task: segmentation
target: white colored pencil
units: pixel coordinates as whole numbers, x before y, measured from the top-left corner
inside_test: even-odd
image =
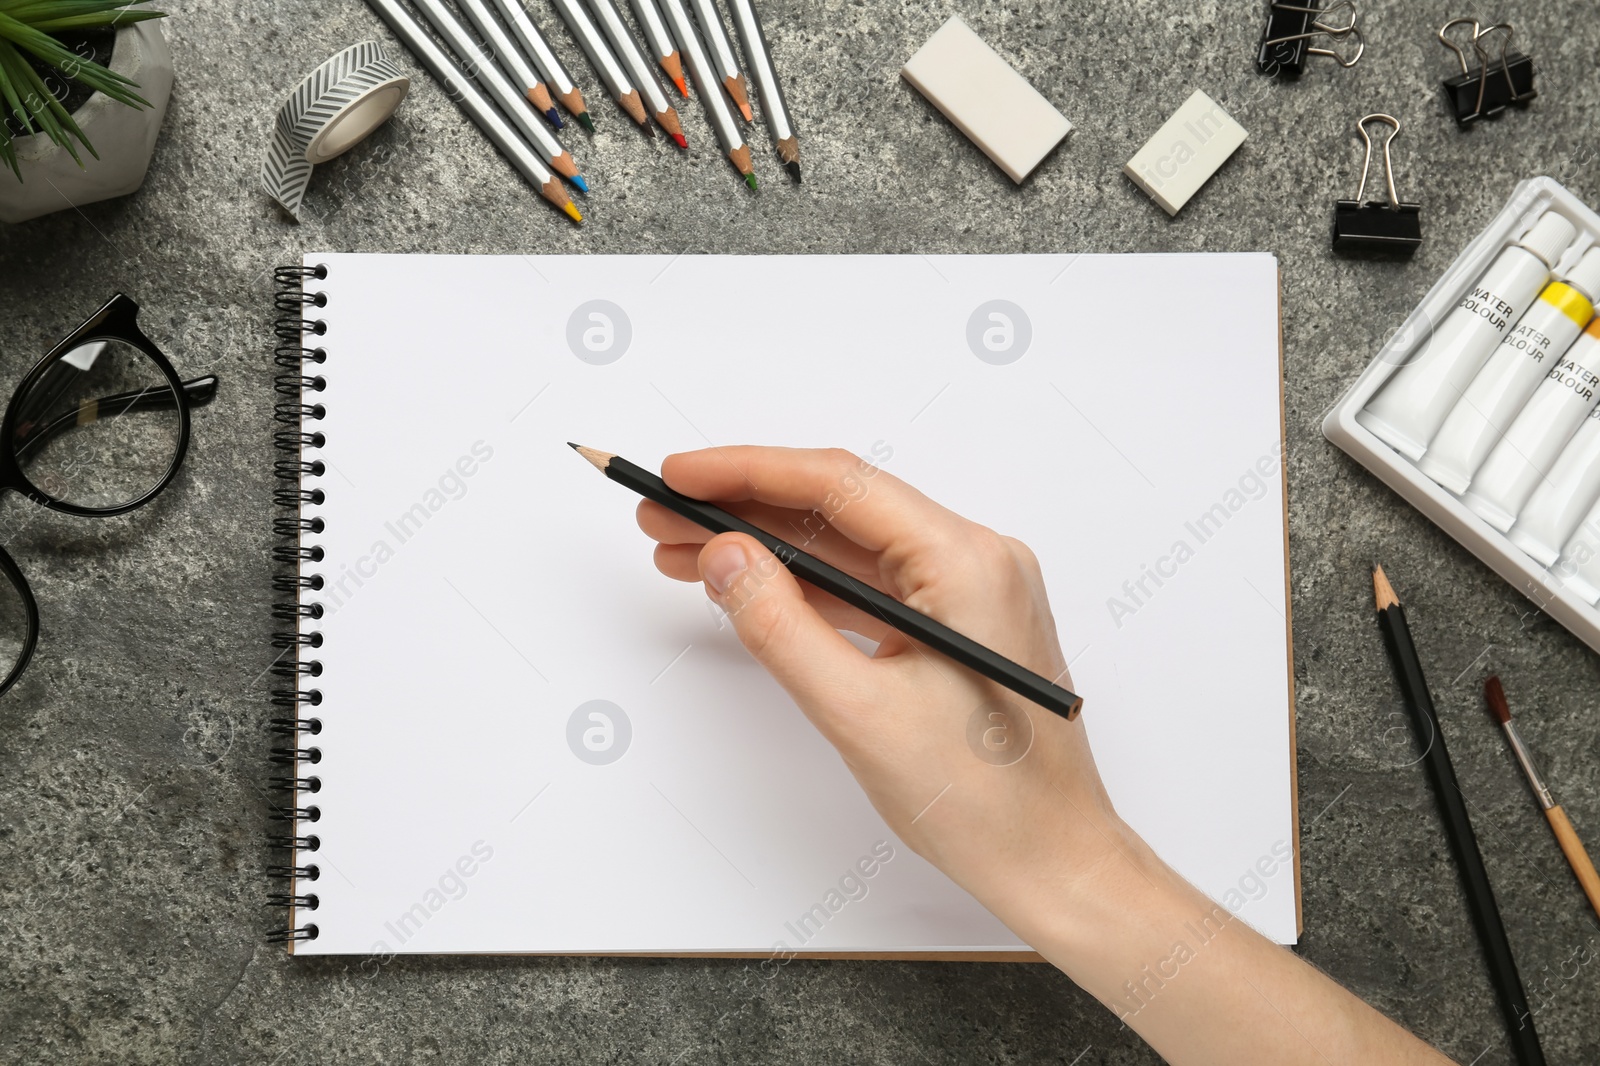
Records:
[[[655,0],[631,0],[631,6],[650,46],[656,55],[658,63],[667,73],[683,97],[688,97],[688,87],[683,75],[683,69],[678,49],[667,29]]]
[[[541,71],[552,88],[554,97],[589,131],[593,133],[594,127],[581,92],[566,71],[542,34],[534,24],[519,0],[494,0],[495,4],[535,67]]]
[[[777,153],[786,170],[798,182],[801,178],[797,139],[763,29],[751,0],[729,0],[733,21],[760,97],[764,118],[775,143]]]
[[[650,134],[654,136],[640,96],[603,37],[585,12],[579,0],[552,0],[594,69],[623,110]]]
[[[712,57],[720,74],[722,84],[747,122],[753,119],[747,88],[743,74],[739,70],[731,45],[713,0],[691,0],[705,42],[710,48]]]
[[[574,183],[580,190],[587,191],[587,184],[581,176],[571,155],[544,126],[533,118],[525,92],[518,92],[478,44],[470,33],[440,0],[416,0],[417,6],[454,51],[462,64],[501,107],[506,115],[535,149],[549,161],[552,169]]]
[[[752,190],[757,189],[757,181],[753,173],[750,148],[744,142],[738,125],[722,93],[717,88],[713,70],[682,0],[662,0],[663,9],[690,73],[700,89],[700,96],[719,140],[730,161]]]
[[[655,119],[680,148],[687,149],[687,141],[684,135],[679,117],[661,89],[652,65],[648,63],[613,0],[589,0],[589,4],[602,31],[610,42],[617,57],[630,74],[643,99],[644,103]]]

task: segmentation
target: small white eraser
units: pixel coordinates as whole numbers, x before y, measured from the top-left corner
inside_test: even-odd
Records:
[[[1036,166],[1072,129],[1071,123],[1023,77],[957,17],[952,17],[914,54],[900,73],[1014,181],[1021,184]]]
[[[1124,167],[1124,173],[1171,215],[1175,215],[1246,139],[1248,133],[1205,93],[1197,90],[1187,100]]]

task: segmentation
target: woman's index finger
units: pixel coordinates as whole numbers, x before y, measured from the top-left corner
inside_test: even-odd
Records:
[[[757,446],[726,446],[670,455],[662,463],[662,476],[671,488],[688,496],[714,502],[749,500],[815,513],[857,544],[872,551],[883,551],[895,544],[920,543],[944,539],[944,533],[968,522],[885,471],[843,449],[804,449]]]

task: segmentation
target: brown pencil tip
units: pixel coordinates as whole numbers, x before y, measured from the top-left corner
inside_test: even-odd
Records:
[[[606,470],[611,459],[615,457],[612,453],[608,453],[595,449],[569,442],[569,446],[579,453],[597,469],[602,471]]]
[[[1377,609],[1381,611],[1394,606],[1398,606],[1400,602],[1382,567],[1375,564],[1373,570],[1373,579]]]
[[[1485,692],[1489,708],[1497,721],[1504,725],[1510,723],[1511,715],[1501,682],[1497,675],[1492,675],[1485,681]]]

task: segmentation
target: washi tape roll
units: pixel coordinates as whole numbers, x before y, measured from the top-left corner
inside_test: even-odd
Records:
[[[313,165],[331,160],[354,146],[383,124],[397,109],[409,90],[410,79],[389,60],[382,47],[375,41],[363,41],[335,54],[300,82],[277,113],[271,145],[263,165],[262,178],[269,195],[296,217],[310,181]]]

